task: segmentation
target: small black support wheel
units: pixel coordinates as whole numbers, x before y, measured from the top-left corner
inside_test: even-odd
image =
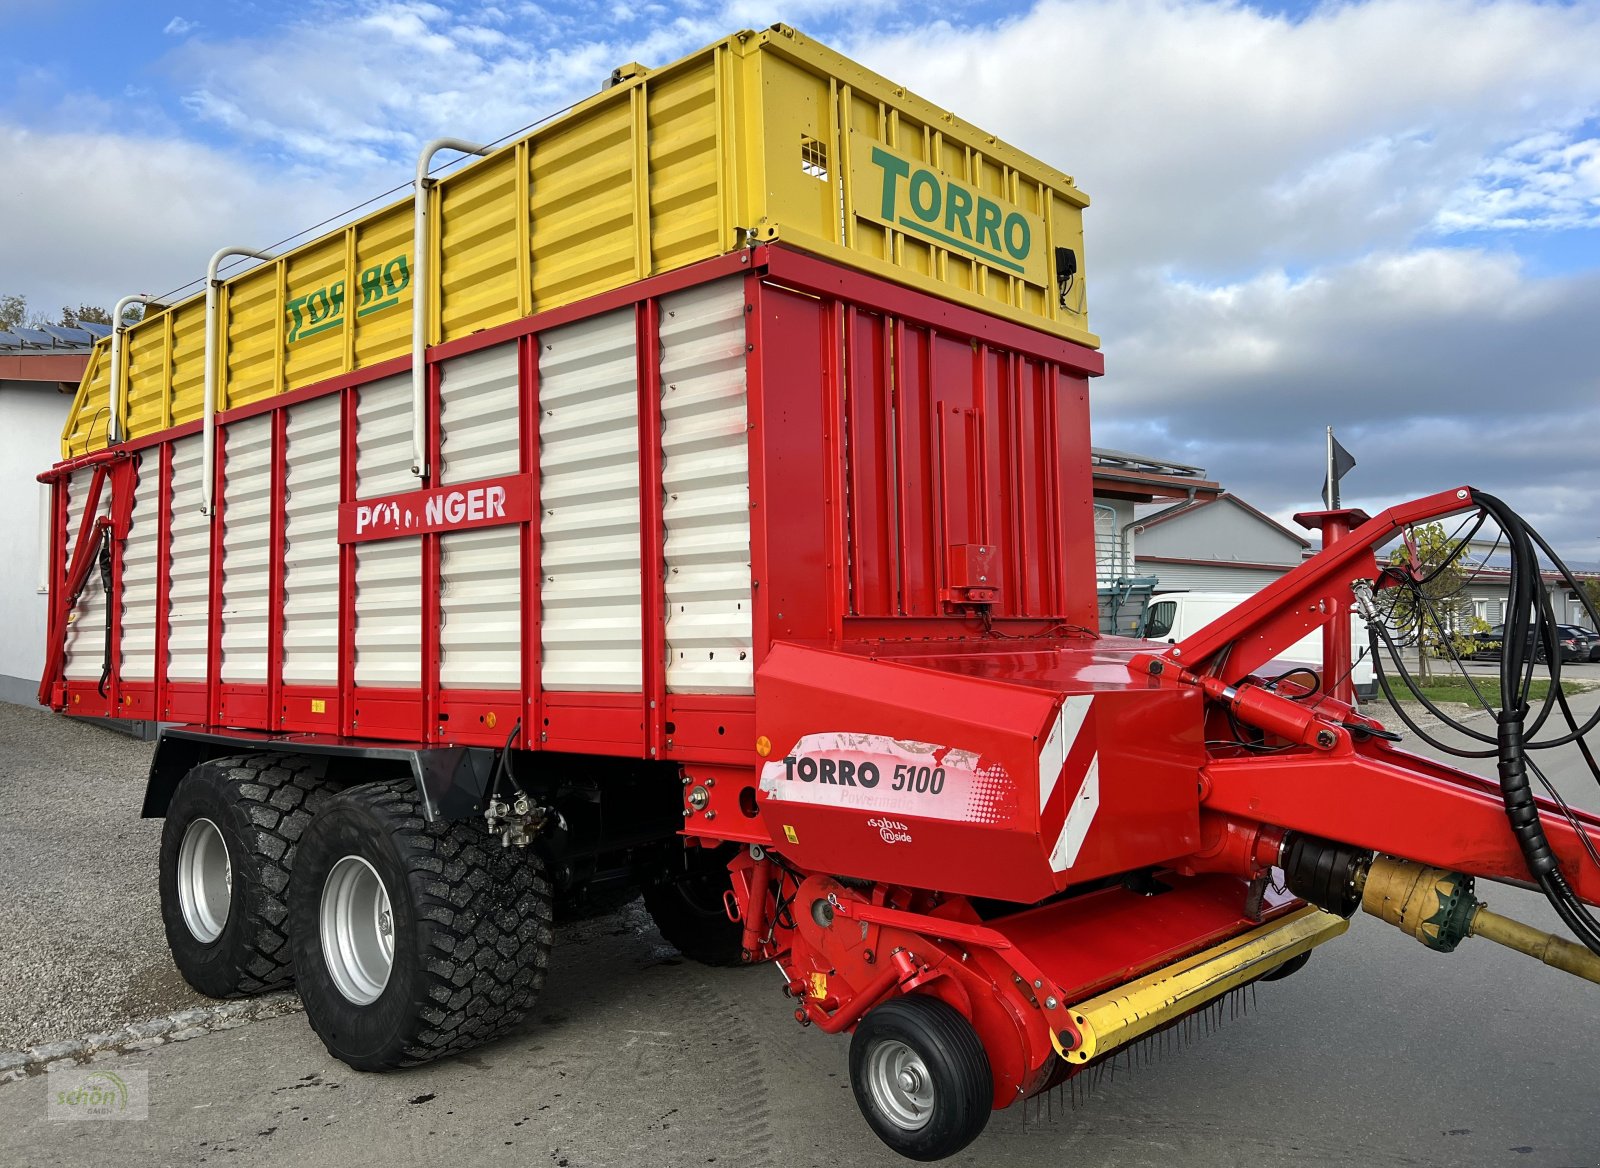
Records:
[[[994,1086],[988,1058],[973,1027],[959,1011],[941,1000],[917,993],[888,1000],[869,1011],[854,1031],[849,1058],[851,1083],[859,1108],[874,1133],[895,1152],[917,1161],[933,1161],[953,1155],[971,1143],[983,1130],[991,1115]]]
[[[724,897],[733,888],[727,866],[742,845],[726,844],[716,848],[681,847],[661,880],[645,884],[643,891],[644,902],[663,938],[693,961],[710,966],[725,967],[743,965],[742,925],[728,918]]]
[[[1259,980],[1265,982],[1277,981],[1289,977],[1303,969],[1308,963],[1311,957],[1311,952],[1307,951],[1289,959],[1269,972],[1261,976]]]
[[[169,947],[182,977],[197,991],[212,998],[250,997],[291,983],[292,957],[287,920],[287,895],[291,869],[301,836],[326,792],[323,759],[293,755],[265,754],[210,760],[191,769],[178,784],[167,809],[159,855],[159,885],[162,915]]]
[[[303,837],[290,886],[289,909],[298,987],[310,1024],[332,1055],[357,1070],[387,1070],[457,1054],[500,1037],[515,1027],[535,1003],[544,981],[552,942],[551,890],[536,852],[527,848],[504,848],[479,819],[427,823],[409,778],[354,786],[327,801]]]

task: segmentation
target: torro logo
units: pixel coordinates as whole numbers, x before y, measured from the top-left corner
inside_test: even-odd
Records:
[[[288,344],[337,328],[344,323],[346,307],[346,280],[339,279],[306,295],[293,298],[286,303],[285,310],[289,318]],[[401,292],[409,285],[410,275],[407,257],[403,252],[384,262],[372,265],[360,273],[361,299],[355,315],[363,317],[398,304]]]
[[[868,166],[858,169],[859,179],[869,180],[858,186],[858,213],[922,236],[1039,283],[1044,279],[1043,265],[1034,258],[1044,229],[1042,220],[1017,207],[982,194],[936,170],[874,143],[867,152]],[[874,205],[871,196],[871,182],[879,183],[880,198]]]

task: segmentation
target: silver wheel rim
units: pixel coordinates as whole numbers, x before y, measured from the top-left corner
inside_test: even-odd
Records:
[[[327,875],[320,903],[320,936],[325,963],[341,995],[357,1005],[371,1004],[383,993],[393,965],[394,941],[393,917],[387,889],[373,867],[361,856],[349,855],[338,861]]]
[[[191,822],[185,830],[178,857],[177,892],[182,915],[191,935],[204,944],[212,943],[222,934],[230,912],[232,875],[227,846],[217,825],[209,819],[200,818]]]
[[[919,1130],[929,1122],[935,1103],[935,1094],[932,1078],[922,1057],[909,1045],[899,1040],[885,1038],[874,1046],[867,1059],[866,1079],[869,1092],[880,1113],[898,1128],[908,1132]]]

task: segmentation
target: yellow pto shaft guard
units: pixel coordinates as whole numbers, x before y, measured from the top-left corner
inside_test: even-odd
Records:
[[[1381,855],[1370,862],[1361,891],[1363,911],[1392,924],[1434,950],[1449,952],[1468,936],[1479,936],[1592,982],[1600,983],[1600,958],[1582,946],[1493,912],[1473,897],[1473,881],[1461,874]]]

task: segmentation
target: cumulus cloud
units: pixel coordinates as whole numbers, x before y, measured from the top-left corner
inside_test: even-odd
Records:
[[[1096,441],[1200,464],[1252,501],[1282,517],[1313,504],[1322,479],[1322,428],[1333,423],[1360,460],[1346,497],[1371,508],[1471,478],[1538,514],[1581,558],[1600,559],[1593,505],[1600,486],[1590,435],[1600,417],[1600,274],[1534,275],[1517,254],[1522,235],[1600,226],[1595,112],[1600,108],[1600,13],[1592,7],[1402,0],[1320,6],[1300,21],[1234,4],[1049,0],[984,36],[950,27],[861,40],[854,48],[869,63],[1072,173],[1095,199],[1086,216],[1090,318],[1105,340],[1109,373],[1093,393]]]
[[[1094,391],[1096,440],[1204,466],[1247,499],[1281,516],[1313,502],[1321,480],[1322,427],[1332,423],[1359,460],[1346,497],[1368,508],[1470,479],[1525,507],[1579,558],[1600,559],[1593,435],[1600,418],[1600,274],[1593,265],[1600,196],[1600,7],[1513,0],[1374,0],[1320,3],[1294,18],[1231,0],[1043,0],[1014,17],[958,0],[928,11],[891,0],[795,0],[781,9],[757,0],[574,6],[513,0],[488,7],[436,0],[353,0],[338,6],[315,4],[250,37],[183,37],[149,75],[166,98],[143,137],[30,133],[0,128],[25,227],[6,264],[43,303],[86,301],[193,277],[218,243],[273,240],[406,179],[419,142],[443,134],[490,141],[596,91],[614,66],[633,59],[657,66],[734,30],[785,19],[1076,177],[1090,194],[1086,274],[1092,324],[1105,339],[1109,374]]]
[[[136,138],[108,132],[37,132],[0,122],[0,152],[26,179],[26,195],[7,202],[5,260],[7,283],[42,308],[64,303],[108,303],[134,290],[158,295],[203,275],[209,256],[224,242],[261,247],[353,202],[351,192],[319,182],[264,172],[226,153],[178,138]]]

